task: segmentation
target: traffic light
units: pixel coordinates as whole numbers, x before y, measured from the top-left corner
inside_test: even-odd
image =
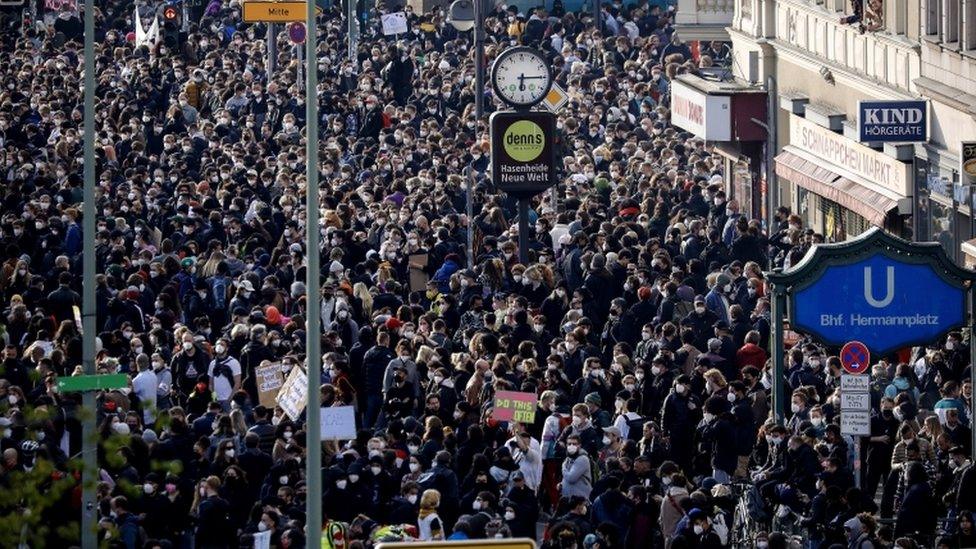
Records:
[[[163,40],[165,45],[172,50],[178,50],[180,42],[180,13],[179,9],[176,5],[168,4],[163,8]]]

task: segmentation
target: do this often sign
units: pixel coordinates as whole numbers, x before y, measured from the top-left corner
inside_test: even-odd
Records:
[[[555,163],[556,140],[555,115],[549,112],[534,111],[494,112],[490,118],[491,154],[491,176],[493,184],[500,190],[516,197],[527,198],[543,192],[554,184],[556,176]]]

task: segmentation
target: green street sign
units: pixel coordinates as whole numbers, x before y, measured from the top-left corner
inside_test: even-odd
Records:
[[[60,392],[79,392],[103,390],[125,388],[128,384],[128,376],[125,374],[112,374],[108,375],[87,375],[64,377],[58,378],[58,388]]]

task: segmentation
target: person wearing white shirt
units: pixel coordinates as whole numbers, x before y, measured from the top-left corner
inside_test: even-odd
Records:
[[[504,443],[509,449],[513,459],[523,474],[526,485],[536,493],[542,478],[543,465],[540,442],[535,439],[518,424],[513,422],[512,430],[515,435]]]
[[[136,366],[139,373],[132,379],[132,389],[139,401],[143,415],[143,421],[145,425],[151,425],[155,420],[155,413],[157,406],[157,392],[158,380],[156,374],[150,366],[149,357],[145,354],[139,354],[136,359]]]
[[[215,345],[215,356],[209,365],[208,372],[210,383],[210,387],[225,412],[230,412],[230,400],[234,393],[241,388],[241,367],[239,361],[228,355],[228,341],[224,338],[220,338]]]
[[[628,440],[631,427],[632,424],[635,425],[642,419],[641,415],[631,410],[630,402],[633,401],[636,406],[636,400],[632,399],[624,403],[621,407],[621,412],[617,417],[612,427],[618,428],[622,440]],[[642,432],[640,436],[644,436]]]

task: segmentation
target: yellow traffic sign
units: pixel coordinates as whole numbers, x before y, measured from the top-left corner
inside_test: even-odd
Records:
[[[553,83],[552,87],[546,96],[542,100],[543,105],[549,110],[554,113],[558,112],[561,108],[567,104],[569,100],[569,96],[557,83]]]
[[[494,549],[536,549],[536,545],[533,540],[526,538],[518,538],[516,539],[502,539],[478,540],[422,542],[405,542],[383,543],[378,544],[377,549]]]
[[[243,2],[242,20],[247,23],[264,22],[297,22],[306,20],[306,2],[298,1],[283,1],[279,2],[262,0],[248,1]],[[316,7],[316,14],[322,13],[321,8]]]

